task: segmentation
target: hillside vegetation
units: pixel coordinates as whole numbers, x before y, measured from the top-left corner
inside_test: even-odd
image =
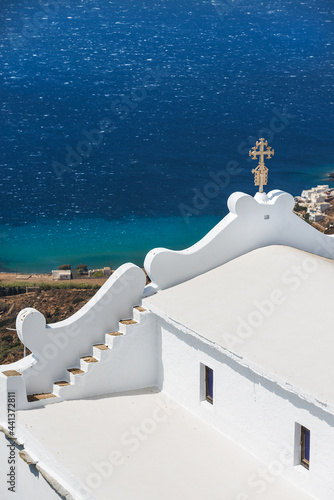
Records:
[[[38,310],[45,315],[47,323],[53,323],[65,319],[81,308],[96,292],[98,286],[88,289],[82,289],[62,287],[51,287],[48,289],[43,289],[39,292],[21,293],[18,295],[13,295],[1,296],[0,301],[0,364],[8,364],[23,358],[23,347],[15,331],[6,329],[11,328],[15,329],[16,316],[24,307],[32,307]],[[19,287],[19,282],[14,285]]]

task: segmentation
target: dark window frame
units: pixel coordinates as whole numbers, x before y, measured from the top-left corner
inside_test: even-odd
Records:
[[[310,462],[310,430],[303,426],[301,426],[301,438],[300,442],[301,450],[301,459],[300,464],[308,470],[309,470]]]
[[[213,370],[207,366],[205,366],[205,399],[211,404],[213,404]],[[212,386],[210,389],[210,381],[209,376],[210,372],[212,375]]]

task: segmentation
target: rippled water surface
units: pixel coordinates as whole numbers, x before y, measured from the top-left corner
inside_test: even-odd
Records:
[[[149,0],[54,0],[50,2],[2,0],[0,8],[1,137],[0,146],[0,265],[8,270],[45,271],[69,260],[76,264],[83,260],[92,266],[117,265],[127,260],[141,264],[145,253],[153,246],[183,247],[195,242],[226,213],[226,200],[231,192],[238,190],[253,194],[255,189],[250,171],[256,164],[249,159],[248,151],[259,136],[265,136],[276,151],[269,163],[269,189],[280,188],[295,194],[316,183],[327,181],[326,175],[334,169],[333,132],[333,4],[330,0],[299,2],[288,0],[260,2],[253,0],[203,1]],[[208,189],[208,183],[217,182],[217,173],[220,180],[219,187]]]

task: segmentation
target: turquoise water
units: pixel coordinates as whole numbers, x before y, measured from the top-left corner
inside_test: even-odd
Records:
[[[66,223],[64,221],[50,220],[37,224],[26,224],[18,226],[6,225],[0,226],[0,244],[3,268],[21,272],[49,272],[62,264],[70,264],[74,266],[80,263],[87,264],[89,268],[95,268],[110,266],[114,269],[125,262],[132,262],[142,267],[145,255],[151,249],[157,246],[171,247],[177,249],[181,249],[195,242],[203,236],[219,221],[219,217],[213,216],[206,216],[197,219],[196,224],[191,223],[185,224],[184,219],[180,217],[135,219],[118,221],[111,221],[103,219],[73,220]]]

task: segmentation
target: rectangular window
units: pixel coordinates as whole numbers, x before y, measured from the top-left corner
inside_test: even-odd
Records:
[[[310,431],[306,428],[302,426],[301,427],[301,439],[300,443],[301,447],[301,462],[300,462],[305,468],[309,469],[310,459]]]
[[[206,399],[209,403],[213,404],[213,370],[205,365],[205,391]]]

